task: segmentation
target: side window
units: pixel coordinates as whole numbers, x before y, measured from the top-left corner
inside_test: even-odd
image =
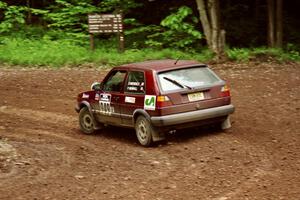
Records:
[[[120,92],[122,88],[122,86],[126,73],[126,71],[114,71],[110,76],[103,84],[103,90],[106,91],[111,91]]]
[[[145,92],[145,86],[144,73],[139,71],[131,71],[133,72],[129,72],[128,77],[127,83],[125,89],[126,92],[131,93],[144,94]]]

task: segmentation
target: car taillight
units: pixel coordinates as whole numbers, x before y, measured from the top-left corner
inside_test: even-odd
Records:
[[[172,105],[172,104],[168,96],[157,96],[157,104],[156,104],[158,108],[159,108]]]
[[[224,97],[230,96],[230,89],[228,85],[229,84],[225,84],[221,89],[221,96]]]

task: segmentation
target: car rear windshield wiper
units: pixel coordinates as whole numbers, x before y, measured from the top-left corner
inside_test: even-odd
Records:
[[[172,83],[182,88],[187,88],[191,90],[192,88],[189,86],[183,84],[173,79],[171,79],[167,77],[162,77],[166,80],[167,80]]]

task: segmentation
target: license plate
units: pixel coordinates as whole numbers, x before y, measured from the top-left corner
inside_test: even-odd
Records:
[[[188,97],[189,101],[197,101],[205,99],[204,98],[204,93],[202,92],[196,92],[198,93],[194,93],[188,94]]]

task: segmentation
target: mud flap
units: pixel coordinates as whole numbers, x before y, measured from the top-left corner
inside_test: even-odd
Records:
[[[152,131],[153,129],[152,134],[152,141],[155,142],[161,141],[166,139],[165,137],[165,133],[161,131],[157,128],[152,126]]]
[[[231,128],[231,125],[230,118],[228,115],[227,117],[221,124],[221,129],[224,130]]]

